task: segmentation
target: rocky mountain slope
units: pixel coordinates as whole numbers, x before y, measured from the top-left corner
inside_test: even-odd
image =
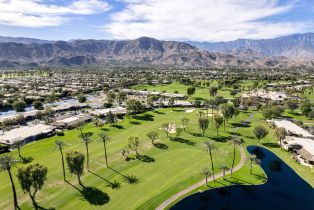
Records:
[[[145,37],[133,40],[123,40],[119,41],[107,40],[89,40],[57,41],[51,42],[51,41],[17,38],[13,38],[6,41],[0,42],[0,68],[37,67],[59,67],[88,66],[95,65],[99,66],[112,65],[124,67],[127,66],[143,66],[172,67],[187,68],[192,67],[196,68],[213,67],[218,67],[222,68],[227,67],[264,68],[270,68],[277,67],[284,68],[297,65],[314,66],[313,62],[299,63],[288,59],[284,57],[268,57],[261,53],[250,49],[244,50],[235,49],[226,53],[205,51],[186,43],[173,41],[161,41],[156,39]]]
[[[299,34],[287,36],[280,37],[273,39],[252,40],[248,39],[241,39],[233,41],[227,42],[218,42],[214,43],[204,42],[186,42],[197,47],[211,52],[232,53],[236,55],[240,54],[244,51],[248,50],[252,50],[262,54],[266,56],[273,57],[283,56],[292,59],[296,61],[303,60],[314,60],[314,33],[308,33],[306,34]]]

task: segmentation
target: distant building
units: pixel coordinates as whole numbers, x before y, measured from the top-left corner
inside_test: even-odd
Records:
[[[92,118],[91,116],[84,114],[80,114],[78,115],[72,116],[70,117],[55,121],[53,124],[55,126],[59,128],[69,129],[74,128],[80,124],[81,123],[90,122]]]
[[[36,125],[22,126],[3,133],[4,134],[0,134],[0,143],[8,145],[12,145],[18,142],[23,142],[27,143],[36,140],[47,137],[52,135],[56,127],[52,126],[43,124],[38,124]]]
[[[283,92],[277,92],[262,90],[254,90],[247,93],[242,94],[242,97],[245,98],[252,98],[256,100],[262,100],[266,101],[271,100],[276,101],[280,103],[281,103],[286,99],[289,97]]]
[[[287,150],[292,151],[294,159],[295,159],[300,163],[304,165],[312,167],[314,164],[314,136],[304,129],[292,122],[287,120],[270,120],[269,122],[273,123],[276,127],[281,128],[285,128],[288,133],[288,136],[282,141],[283,145],[283,147]]]
[[[114,114],[126,114],[127,111],[126,108],[122,107],[117,107],[113,108],[101,109],[97,109],[89,112],[92,114],[98,116],[104,116],[108,114],[110,112]]]

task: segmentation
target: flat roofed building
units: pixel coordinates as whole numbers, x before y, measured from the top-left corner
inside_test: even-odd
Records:
[[[288,132],[299,136],[313,138],[314,136],[308,132],[308,131],[304,129],[292,122],[288,120],[271,120],[272,124],[273,122],[276,127],[278,127],[285,128]]]
[[[40,124],[35,124],[37,125],[22,126],[3,133],[4,134],[0,134],[0,143],[10,145],[14,144],[18,142],[28,142],[36,140],[41,137],[46,137],[51,135],[55,129],[55,127],[50,125]]]
[[[80,114],[78,115],[77,115],[62,119],[54,122],[53,125],[58,126],[56,127],[69,128],[73,128],[80,124],[81,123],[90,121],[92,118],[91,116],[84,114]]]
[[[292,136],[288,136],[283,140],[285,149],[292,150],[296,156],[295,156],[299,162],[305,165],[309,164],[310,165],[314,165],[314,141],[313,139],[305,138],[301,138]]]
[[[126,114],[127,111],[126,108],[122,107],[115,107],[115,108],[99,109],[94,110],[90,112],[92,114],[97,116],[101,116],[106,115],[110,112],[114,114]]]

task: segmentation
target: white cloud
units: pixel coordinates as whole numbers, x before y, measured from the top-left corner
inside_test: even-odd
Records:
[[[306,23],[298,22],[274,22],[266,21],[265,18],[288,12],[295,6],[295,2],[284,5],[279,5],[279,0],[188,0],[124,0],[126,7],[125,9],[112,15],[112,22],[104,26],[104,29],[116,39],[132,39],[144,36],[149,36],[161,39],[193,40],[208,41],[225,41],[240,38],[269,38],[303,31],[307,27]]]
[[[48,4],[41,0],[0,0],[0,24],[9,25],[29,27],[37,27],[58,26],[69,20],[68,15],[87,15],[106,11],[111,8],[108,3],[101,0],[81,0],[71,1],[67,6],[61,6],[53,4]]]

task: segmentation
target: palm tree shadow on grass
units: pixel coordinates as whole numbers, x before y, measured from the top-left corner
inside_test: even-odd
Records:
[[[21,163],[26,164],[27,164],[33,161],[34,159],[31,157],[21,157],[22,160]]]
[[[183,143],[191,146],[195,146],[196,145],[195,142],[193,142],[189,140],[181,138],[172,138],[171,136],[170,140],[176,142]]]
[[[248,128],[252,126],[250,124],[246,122],[241,122],[243,123],[231,123],[231,125],[235,128]]]
[[[217,142],[228,142],[226,141],[230,140],[230,136],[226,137],[227,136],[212,136],[209,138]]]
[[[160,143],[155,143],[152,145],[156,147],[156,148],[165,150],[169,148],[168,147],[166,144]]]
[[[273,148],[278,148],[281,146],[279,144],[275,143],[264,143],[262,144],[266,147]]]
[[[146,155],[137,155],[139,156],[135,157],[143,162],[149,162],[147,163],[151,162],[155,162],[155,159]]]
[[[108,183],[107,184],[106,186],[111,188],[112,189],[116,190],[121,188],[121,183],[115,180],[112,182],[111,182],[102,176],[95,173],[91,171],[89,171],[90,173],[98,177]]]
[[[188,133],[193,136],[196,137],[202,137],[203,135],[199,133],[187,132]]]
[[[139,183],[139,179],[134,175],[125,175],[118,171],[110,167],[107,168],[122,176],[125,181],[130,184],[137,184]]]
[[[83,199],[87,201],[92,205],[97,205],[95,206],[103,205],[109,202],[110,198],[108,195],[97,188],[96,187],[92,187],[86,186],[88,187],[83,187],[83,188],[80,192],[81,194]]]
[[[166,113],[158,111],[159,110],[152,111],[154,112],[154,113],[163,115],[166,114]]]
[[[130,124],[137,125],[141,125],[141,123],[137,121],[131,121]]]
[[[71,182],[66,181],[66,183],[67,183],[80,192],[82,200],[86,200],[88,202],[92,205],[98,206],[103,205],[109,202],[110,200],[110,198],[107,193],[105,193],[99,189],[95,187],[85,186],[82,183],[81,185],[82,189],[79,188],[70,183]]]
[[[113,127],[119,129],[124,129],[124,126],[120,125],[115,125],[117,124],[113,125],[110,125],[110,127]]]
[[[107,128],[100,128],[100,130],[105,131],[109,131],[109,129]]]
[[[148,114],[145,114],[141,115],[136,115],[132,117],[133,119],[145,121],[154,121],[154,115]]]
[[[125,181],[129,183],[130,184],[138,184],[139,183],[139,179],[134,175],[125,175],[124,177]]]

